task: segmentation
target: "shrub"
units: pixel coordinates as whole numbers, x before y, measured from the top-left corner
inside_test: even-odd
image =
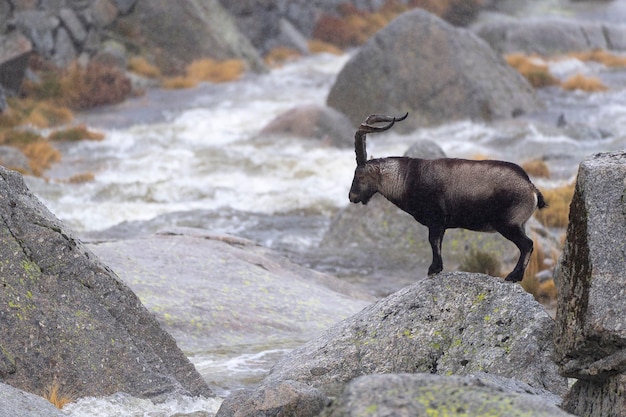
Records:
[[[551,253],[545,253],[541,244],[533,237],[534,248],[520,285],[529,293],[532,294],[537,301],[546,306],[551,305],[556,299],[556,288],[552,279],[550,279],[540,282],[537,277],[538,273],[545,269],[547,265],[556,265],[560,253],[554,251]]]
[[[525,162],[521,164],[522,167],[530,176],[544,178],[550,178],[550,171],[546,163],[542,160],[538,159],[533,159],[535,160],[530,160]]]
[[[604,50],[600,49],[595,49],[590,51],[578,52],[571,53],[570,55],[582,61],[593,61],[601,63],[608,67],[622,67],[626,66],[626,57],[612,54]]]
[[[506,62],[528,80],[533,87],[538,88],[560,84],[559,80],[550,73],[547,63],[540,56],[530,56],[519,53],[506,55],[505,58]]]
[[[289,61],[294,60],[301,57],[301,54],[296,50],[291,48],[285,47],[277,47],[268,52],[264,57],[265,64],[271,67],[275,67],[280,66]]]
[[[562,82],[562,87],[567,90],[582,90],[587,92],[591,92],[604,91],[608,89],[606,85],[597,77],[587,77],[581,74],[577,74],[567,79],[563,84]]]
[[[192,88],[198,85],[198,80],[183,76],[177,76],[173,77],[168,77],[162,81],[162,86],[167,89],[177,89]]]
[[[131,84],[129,79],[117,68],[92,62],[85,67],[75,64],[71,65],[64,73],[61,80],[63,95],[62,102],[71,108],[79,110],[84,110],[99,106],[119,103],[131,95]]]
[[[39,141],[27,145],[22,148],[23,152],[29,158],[29,164],[34,175],[41,176],[45,170],[49,168],[54,162],[58,162],[61,158],[60,152],[53,147],[48,141]]]
[[[342,55],[343,51],[336,46],[327,42],[317,39],[313,39],[308,42],[308,48],[311,53],[328,53],[336,55]]]
[[[487,274],[493,276],[500,276],[501,267],[501,263],[497,256],[491,253],[480,250],[472,249],[462,260],[459,266],[459,270],[467,272],[474,272]]]
[[[158,68],[147,61],[144,57],[138,56],[134,56],[129,59],[128,64],[128,69],[133,72],[142,76],[149,78],[161,78],[161,72]]]

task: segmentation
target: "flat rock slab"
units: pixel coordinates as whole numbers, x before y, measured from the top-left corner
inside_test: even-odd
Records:
[[[124,279],[177,340],[180,346],[187,352],[227,349],[232,350],[244,346],[256,345],[293,347],[309,340],[338,321],[359,311],[375,300],[363,291],[332,277],[298,266],[266,249],[244,239],[212,235],[202,229],[180,229],[134,239],[88,244],[90,248]]]

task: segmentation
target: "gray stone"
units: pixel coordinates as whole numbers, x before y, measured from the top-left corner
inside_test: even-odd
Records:
[[[557,331],[557,360],[564,375],[585,379],[604,379],[607,375],[626,371],[626,316],[622,313],[626,308],[626,239],[626,152],[595,154],[580,164],[574,196],[570,209],[570,218],[564,250],[555,278],[558,292]]]
[[[50,58],[54,50],[54,40],[53,31],[58,26],[59,22],[57,18],[50,16],[47,12],[36,10],[26,10],[13,13],[17,27],[32,43],[35,50],[44,57]]]
[[[9,19],[11,15],[11,6],[8,0],[0,0],[0,34],[4,34],[7,30],[9,22]]]
[[[29,165],[29,161],[22,151],[15,147],[11,146],[1,145],[0,148],[0,165],[12,170],[15,170],[23,174],[32,174],[32,171]]]
[[[6,384],[0,382],[0,417],[61,417],[65,415],[49,402],[40,396],[25,392]]]
[[[74,11],[74,10],[68,8],[64,8],[59,11],[59,17],[62,23],[68,31],[72,38],[76,43],[81,44],[86,40],[87,36],[87,32],[82,23]]]
[[[423,139],[424,140],[419,140],[414,143],[410,147],[405,153],[404,156],[413,158],[434,159],[442,158],[447,157],[441,147],[431,140]]]
[[[539,389],[545,389],[559,395],[565,392],[566,382],[558,374],[556,365],[551,361],[553,323],[539,304],[519,286],[480,274],[460,273],[444,273],[421,281],[377,302],[328,330],[319,338],[296,350],[276,365],[266,381],[296,380],[314,386],[329,395],[335,395],[343,384],[360,375],[379,373],[415,373],[424,372],[463,375],[481,372],[517,379]]]
[[[27,38],[17,31],[13,31],[5,35],[0,35],[0,86],[4,87],[8,94],[17,94],[20,90],[22,81],[27,67],[29,55],[32,51],[32,44]]]
[[[376,417],[399,416],[428,416],[432,415],[463,416],[521,417],[531,415],[535,417],[559,417],[572,416],[539,395],[533,395],[527,392],[507,389],[505,377],[500,379],[501,385],[483,381],[481,377],[470,376],[462,377],[425,374],[390,374],[388,375],[371,375],[360,377],[348,384],[339,400],[323,413],[321,417],[354,417],[361,416]]]
[[[556,320],[558,325],[555,336],[556,352],[555,359],[563,376],[581,379],[574,386],[569,394],[566,409],[580,415],[595,416],[626,416],[626,407],[623,394],[626,390],[626,316],[624,316],[626,295],[626,180],[626,152],[614,152],[593,155],[580,164],[574,195],[570,208],[570,218],[564,250],[555,277],[558,295]]]
[[[291,109],[279,115],[268,123],[261,131],[258,135],[267,135],[276,134],[318,139],[328,144],[339,147],[353,147],[355,128],[346,116],[336,110],[326,106],[310,105],[302,105]]]
[[[605,25],[601,23],[583,22],[559,18],[539,18],[525,19],[495,18],[474,26],[474,32],[488,42],[494,50],[501,54],[520,52],[529,54],[534,53],[546,56],[578,51],[585,51],[595,49],[611,49],[619,51],[626,50],[626,25]]]
[[[245,398],[238,394],[233,397],[243,400],[233,408],[226,400],[218,410],[217,417],[250,417],[293,416],[303,417],[310,416],[317,416],[328,402],[328,398],[318,390],[301,383],[290,381],[283,381],[273,385],[263,387]]]
[[[137,2],[137,0],[113,0],[113,1],[117,8],[120,14],[124,15],[129,13],[135,5]]]
[[[339,74],[327,98],[328,105],[346,114],[354,125],[361,123],[370,113],[402,114],[408,110],[410,117],[398,126],[399,131],[409,132],[421,126],[434,125],[454,120],[467,119],[488,121],[512,117],[541,107],[533,89],[521,75],[510,67],[481,39],[468,30],[456,28],[435,16],[418,8],[401,15],[371,38],[345,66]]]
[[[136,36],[129,40],[130,44],[139,42],[139,46],[150,50],[157,65],[166,74],[183,71],[187,64],[196,59],[211,57],[217,60],[235,58],[242,59],[250,69],[263,72],[266,68],[261,58],[248,39],[238,29],[233,19],[220,4],[217,0],[186,0],[174,2],[166,0],[139,1],[129,14],[118,18],[113,30],[120,29],[116,33],[123,38],[128,35],[122,29],[132,27],[136,29]]]
[[[255,345],[272,346],[294,345],[305,342],[340,320],[360,310],[374,300],[362,291],[335,278],[300,267],[266,249],[246,240],[227,236],[212,235],[201,229],[179,228],[140,238],[89,244],[90,249],[116,271],[132,288],[187,352],[227,349],[231,350]],[[184,303],[171,303],[173,297],[188,300]]]
[[[63,68],[75,60],[77,56],[77,51],[74,45],[72,38],[69,33],[65,28],[61,27],[56,31],[54,52],[52,58],[53,61],[58,68]]]
[[[94,0],[92,4],[88,7],[85,13],[89,15],[91,19],[95,26],[101,29],[107,27],[114,22],[118,15],[118,10],[116,6],[112,0]]]
[[[382,299],[329,329],[316,339],[295,350],[278,362],[256,391],[262,390],[285,381],[296,381],[317,389],[329,397],[340,397],[346,384],[362,375],[398,373],[427,373],[443,375],[472,375],[478,373],[517,380],[511,387],[516,390],[529,385],[535,393],[541,393],[549,403],[567,391],[566,380],[558,375],[558,369],[551,359],[554,349],[552,342],[554,324],[539,304],[518,285],[483,275],[466,273],[444,273],[421,281]]]
[[[55,380],[78,398],[89,396],[104,396],[122,391],[138,397],[161,398],[169,393],[212,396],[210,389],[170,335],[166,333],[133,292],[106,266],[100,261],[57,220],[26,187],[21,174],[0,168],[0,258],[2,262],[0,280],[0,319],[4,325],[0,327],[0,350],[2,354],[2,381],[29,392],[40,393]]]

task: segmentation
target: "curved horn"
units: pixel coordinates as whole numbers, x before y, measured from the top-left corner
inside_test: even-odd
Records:
[[[384,115],[373,114],[367,117],[365,121],[360,126],[355,135],[355,149],[357,166],[365,165],[367,160],[366,143],[366,133],[381,132],[389,129],[394,125],[396,121],[402,121],[408,116],[408,112],[403,116],[398,118]],[[381,126],[371,126],[375,123],[381,123],[385,122],[388,124]]]

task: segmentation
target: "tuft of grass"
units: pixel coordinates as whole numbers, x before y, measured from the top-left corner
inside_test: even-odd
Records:
[[[590,92],[606,91],[608,88],[599,78],[595,77],[587,77],[581,74],[577,74],[567,79],[567,80],[562,83],[562,88],[566,90],[580,90]]]
[[[290,61],[296,60],[302,56],[301,53],[294,49],[286,47],[276,47],[269,51],[264,57],[264,62],[270,67],[278,67]]]
[[[537,210],[534,215],[545,227],[565,228],[567,226],[569,219],[569,208],[574,192],[575,183],[571,183],[563,186],[550,189],[543,189],[542,193],[545,199],[549,204],[547,208],[541,210]]]
[[[90,130],[83,124],[65,129],[59,130],[53,132],[48,136],[48,140],[53,141],[68,141],[91,140],[98,141],[104,139],[104,133],[96,132]]]
[[[549,279],[541,282],[537,279],[537,274],[546,268],[548,264],[552,266],[556,265],[559,256],[559,252],[546,253],[538,242],[536,238],[533,237],[534,249],[524,274],[523,280],[520,283],[524,290],[533,295],[536,300],[545,306],[551,306],[556,300],[556,288],[553,279]]]
[[[128,69],[132,72],[148,78],[161,78],[161,72],[158,67],[155,66],[148,62],[146,58],[139,56],[133,56],[128,61]]]
[[[313,39],[308,41],[308,47],[310,52],[315,54],[316,53],[329,53],[335,55],[342,55],[343,51],[336,46],[327,42],[317,39]]]
[[[538,159],[526,161],[521,164],[522,167],[530,176],[542,178],[550,178],[550,171],[546,163],[542,160]]]
[[[472,249],[462,260],[459,266],[460,271],[482,273],[494,276],[500,276],[501,270],[501,263],[497,256],[491,253],[480,250]]]
[[[219,83],[237,80],[242,75],[245,70],[245,65],[242,60],[235,59],[231,59],[223,61],[218,61],[208,58],[194,61],[186,67],[186,75],[182,76],[176,76],[167,78],[162,81],[162,87],[170,89],[174,89],[191,88],[197,86],[200,81]]]
[[[55,381],[44,391],[43,397],[55,406],[56,408],[61,409],[66,405],[74,400],[71,395],[61,393],[61,388],[59,383]]]
[[[48,142],[44,140],[45,141],[40,141],[29,144],[23,147],[22,151],[29,160],[30,167],[34,175],[41,176],[46,169],[50,168],[53,163],[60,161],[61,157],[61,153]]]
[[[536,88],[540,88],[555,85],[559,85],[560,81],[549,72],[548,66],[544,59],[535,55],[530,56],[520,53],[511,54],[505,55],[505,61],[527,79],[532,86]]]
[[[86,172],[88,173],[83,173],[74,175],[65,181],[68,183],[71,184],[80,184],[89,182],[93,182],[95,179],[95,175],[90,172]]]
[[[626,57],[617,55],[610,53],[605,50],[601,49],[595,49],[590,51],[574,52],[569,55],[582,61],[594,61],[602,64],[608,67],[626,67]]]

